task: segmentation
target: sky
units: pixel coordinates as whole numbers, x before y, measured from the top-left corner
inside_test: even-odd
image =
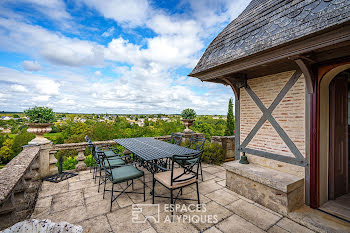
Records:
[[[1,0],[0,4],[0,111],[21,111],[34,106],[47,106],[58,112],[91,113],[110,113],[123,114],[127,113],[152,114],[158,113],[175,114],[186,108],[192,108],[199,114],[226,114],[229,98],[234,98],[232,90],[228,87],[221,84],[202,82],[196,78],[187,76],[195,66],[207,47],[220,31],[242,12],[250,1],[244,0],[161,0],[157,1],[137,0]]]

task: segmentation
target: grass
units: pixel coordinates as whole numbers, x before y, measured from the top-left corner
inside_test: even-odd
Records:
[[[7,134],[9,138],[14,139],[15,138],[17,134]]]
[[[1,169],[7,165],[1,164],[0,165],[0,169]]]

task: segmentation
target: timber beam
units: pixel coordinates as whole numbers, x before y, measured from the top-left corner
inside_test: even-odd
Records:
[[[310,58],[306,56],[298,55],[299,56],[290,57],[290,59],[295,61],[295,62],[298,66],[304,75],[305,79],[305,83],[308,94],[312,94],[314,91],[314,77],[315,77],[311,67],[312,62],[313,63],[315,63],[315,61]]]

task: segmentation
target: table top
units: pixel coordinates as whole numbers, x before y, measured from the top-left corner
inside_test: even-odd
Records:
[[[153,160],[172,157],[174,155],[185,155],[198,152],[198,151],[173,144],[158,140],[148,137],[141,137],[139,138],[131,138],[113,139],[116,143],[124,147],[143,159],[147,161],[149,160]]]

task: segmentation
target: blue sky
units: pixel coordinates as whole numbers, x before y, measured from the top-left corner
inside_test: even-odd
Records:
[[[241,0],[185,0],[179,1],[111,0],[4,0],[0,4],[0,111],[20,111],[33,106],[48,106],[59,112],[96,113],[180,113],[183,108],[194,108],[198,114],[226,114],[228,101],[233,95],[232,90],[222,85],[202,82],[187,75],[197,63],[206,48],[219,32],[245,8],[249,1]]]

